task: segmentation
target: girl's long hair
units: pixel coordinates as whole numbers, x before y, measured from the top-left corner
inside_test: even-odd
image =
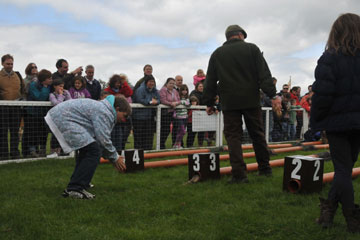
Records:
[[[183,97],[186,99],[190,98],[189,97],[189,90],[186,84],[182,84],[184,85],[181,85],[179,89],[179,93],[180,99]],[[187,91],[186,95],[183,96],[182,93],[183,90],[187,90]]]
[[[356,14],[351,13],[347,13],[339,16],[334,23],[333,23],[325,49],[331,51],[335,51],[336,54],[340,52],[346,55],[350,55],[354,56],[356,53],[356,51],[360,49],[360,16]]]
[[[86,82],[84,78],[80,76],[75,76],[72,82],[72,86],[75,90],[76,89],[75,86],[75,81],[79,80],[82,84],[81,88],[78,90],[81,90],[85,88],[86,88]]]

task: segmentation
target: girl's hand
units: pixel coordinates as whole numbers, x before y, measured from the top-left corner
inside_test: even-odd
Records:
[[[114,162],[113,161],[113,166],[115,167],[118,172],[125,172],[126,168],[123,157],[122,156],[118,156],[120,157]]]
[[[156,105],[158,103],[156,99],[154,98],[152,98],[151,105]]]

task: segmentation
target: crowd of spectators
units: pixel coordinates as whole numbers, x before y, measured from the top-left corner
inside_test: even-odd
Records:
[[[297,86],[291,87],[291,83],[287,84],[283,84],[282,88],[277,95],[276,102],[275,106],[272,106],[271,100],[267,96],[263,94],[261,96],[261,105],[264,107],[273,107],[273,110],[274,111],[270,111],[269,122],[269,142],[289,141],[301,138],[300,137],[303,124],[303,111],[300,109],[305,109],[309,116],[310,111],[311,107],[311,98],[313,94],[311,85],[308,86],[308,92],[304,95],[300,97],[301,87]],[[272,79],[276,82],[276,78]],[[265,112],[263,117],[265,120]]]
[[[187,107],[191,105],[203,105],[202,99],[205,76],[203,69],[198,69],[193,79],[195,89],[189,93],[189,87],[183,83],[183,77],[179,75],[167,79],[165,84],[159,88],[156,84],[156,80],[152,74],[154,68],[148,64],[143,67],[144,76],[136,82],[133,87],[125,74],[115,74],[110,77],[106,88],[102,89],[100,82],[94,78],[95,69],[94,65],[87,65],[83,75],[83,67],[78,67],[70,73],[68,61],[60,58],[55,64],[57,71],[53,73],[45,69],[39,71],[36,63],[29,63],[24,71],[26,75],[24,80],[19,72],[13,71],[14,58],[8,54],[1,58],[3,68],[0,73],[0,100],[9,100],[50,101],[53,106],[68,100],[80,98],[90,98],[94,100],[103,100],[108,94],[124,96],[129,103],[139,103],[145,106],[156,106],[162,103],[170,108],[162,109],[161,116],[160,149],[165,149],[167,140],[171,134],[171,144],[172,148],[193,147],[196,136],[198,145],[202,147],[205,141],[209,145],[213,144],[214,138],[214,132],[192,132],[192,115],[194,110],[186,108],[175,108],[180,105]],[[46,155],[46,146],[49,130],[43,118],[50,107],[27,106],[22,108],[13,106],[0,106],[0,159],[26,157],[37,157]],[[294,140],[299,133],[302,123],[302,114],[295,109],[302,107],[309,111],[311,106],[311,85],[308,93],[300,98],[300,87],[293,87],[289,89],[289,84],[284,84],[282,90],[278,93],[279,107],[271,115],[270,127],[271,132],[270,141]],[[156,130],[156,108],[135,108],[131,117],[124,122],[116,124],[112,132],[112,141],[118,151],[125,149],[125,145],[131,132],[133,132],[134,140],[134,148],[148,150],[153,149],[153,141]],[[60,146],[56,139],[52,136],[51,143],[51,158],[62,154]],[[270,100],[264,95],[262,99],[263,106],[271,107]],[[217,111],[221,111],[218,95],[215,100]],[[20,125],[24,132],[19,134]],[[182,140],[187,132],[186,142]],[[21,153],[18,149],[21,140]]]

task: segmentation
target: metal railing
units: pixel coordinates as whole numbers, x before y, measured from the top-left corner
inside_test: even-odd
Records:
[[[29,109],[37,110],[44,109],[48,109],[52,106],[50,102],[34,101],[0,101],[0,109],[11,107],[19,108],[22,114],[21,118],[22,120],[19,126],[19,139],[20,144],[17,148],[21,154],[14,156],[9,155],[9,158],[18,159],[22,159],[30,156],[25,156],[24,147],[24,139],[21,139],[21,131],[30,127],[31,128],[32,123],[36,125],[35,122],[31,122],[32,115],[27,113]],[[131,104],[132,109],[154,109],[153,121],[155,122],[155,132],[150,135],[155,141],[151,148],[146,151],[159,151],[163,150],[162,145],[163,138],[162,133],[163,128],[162,123],[162,118],[169,107],[161,104],[157,106],[145,106],[141,104]],[[199,140],[199,133],[194,125],[208,125],[208,121],[212,121],[211,124],[215,125],[215,134],[213,131],[209,131],[215,140],[211,147],[220,147],[225,146],[223,134],[223,113],[220,112],[211,118],[204,116],[198,120],[194,120],[196,121],[191,130],[194,133],[198,133],[198,142]],[[263,107],[262,109],[264,113],[264,125],[266,141],[271,143],[271,118],[272,108],[268,107]],[[308,129],[308,115],[304,109],[300,109],[296,111],[303,111],[302,120],[303,122],[301,131],[300,140],[303,139],[303,135]],[[201,111],[205,111],[206,106],[189,106],[191,107],[178,106],[177,109],[185,108],[189,110]],[[169,148],[170,141],[174,139],[173,135],[176,133],[170,131],[166,139],[167,144],[165,149],[173,149],[173,142]],[[10,139],[12,135],[10,131],[5,130],[7,135],[1,139],[7,139],[7,143],[0,145],[5,146],[11,145]],[[49,130],[46,130],[49,132],[43,134],[47,134],[47,141],[46,154],[50,153],[49,145],[51,134]],[[244,123],[244,134],[243,143],[251,143],[251,139],[246,136],[246,127]],[[187,133],[183,138],[182,146],[186,148],[190,147],[185,143],[189,133],[189,129],[187,129]],[[171,118],[172,123],[166,123],[165,126],[168,126],[173,129],[176,122]],[[125,149],[130,149],[135,147],[130,143],[125,144]],[[129,139],[134,137],[134,128],[131,128]],[[41,134],[37,132],[30,132],[31,135]],[[42,116],[37,115],[34,120],[41,118]],[[206,134],[207,131],[202,131],[201,134]],[[42,115],[45,111],[39,111]],[[23,126],[27,123],[30,126]],[[194,147],[202,147],[198,145]],[[3,128],[6,125],[2,124]],[[4,130],[0,132],[4,133]],[[290,141],[287,138],[286,141]]]

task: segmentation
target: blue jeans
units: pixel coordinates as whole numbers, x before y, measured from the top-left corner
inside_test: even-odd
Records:
[[[96,142],[94,142],[78,150],[75,158],[76,160],[76,165],[67,188],[69,191],[73,190],[77,190],[77,191],[81,190],[86,189],[90,182],[94,174],[101,157],[101,150],[99,144]]]
[[[184,135],[185,135],[186,131],[186,124],[188,119],[187,118],[185,119],[176,119],[177,125],[176,139],[175,143],[181,143],[182,140]]]
[[[289,132],[290,140],[295,140],[296,131],[296,127],[295,124],[291,124],[290,122],[289,127]]]
[[[283,139],[281,140],[289,140],[290,138],[290,127],[289,122],[285,121],[281,123],[283,124],[282,125]]]
[[[111,133],[111,140],[114,146],[118,152],[122,150],[122,125],[119,123],[117,123],[114,127]]]

